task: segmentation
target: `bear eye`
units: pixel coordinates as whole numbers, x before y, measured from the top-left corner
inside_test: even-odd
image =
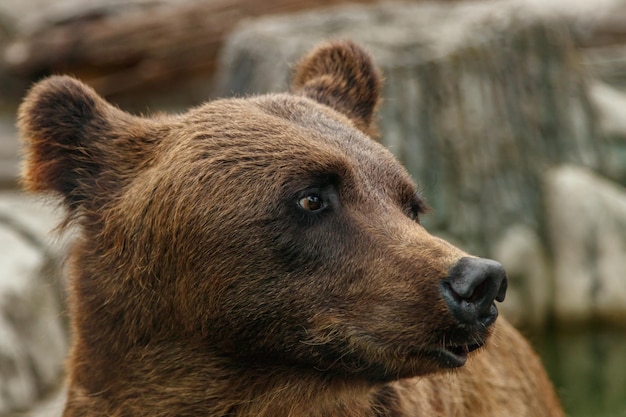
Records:
[[[324,202],[320,196],[316,194],[310,194],[303,197],[298,200],[298,204],[303,210],[311,212],[316,212],[322,210],[325,206]]]
[[[411,214],[410,216],[414,222],[419,223],[420,223],[420,218],[421,216],[430,212],[431,208],[422,200],[421,199],[418,203],[412,206]]]
[[[430,209],[429,207],[421,197],[419,193],[416,193],[413,198],[413,200],[410,205],[408,214],[411,219],[416,223],[420,223],[420,216],[425,213],[427,213]]]

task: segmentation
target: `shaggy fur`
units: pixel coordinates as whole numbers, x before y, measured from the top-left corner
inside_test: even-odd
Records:
[[[51,77],[34,86],[19,110],[19,129],[25,148],[23,183],[27,190],[59,195],[68,211],[68,222],[79,224],[81,232],[69,254],[73,344],[69,361],[69,392],[64,416],[230,416],[372,416],[562,416],[555,394],[539,361],[523,338],[502,317],[490,328],[460,325],[441,295],[441,283],[465,253],[428,233],[418,222],[425,205],[408,174],[388,151],[367,136],[376,130],[373,121],[382,81],[369,56],[351,42],[326,44],[312,52],[297,67],[292,93],[213,101],[181,115],[146,118],[131,116],[108,104],[90,88],[70,77]],[[443,347],[487,343],[484,348],[470,354],[467,364],[452,364],[437,354]]]

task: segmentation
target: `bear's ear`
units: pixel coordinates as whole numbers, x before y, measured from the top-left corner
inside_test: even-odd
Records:
[[[371,136],[375,136],[377,131],[374,121],[375,111],[380,98],[382,79],[379,71],[373,63],[369,54],[351,41],[343,41],[325,44],[315,49],[302,59],[297,65],[292,86],[292,91],[306,96],[331,107],[349,117],[357,128]]]
[[[137,134],[133,130],[137,124],[132,116],[116,108],[105,101],[92,89],[74,78],[66,76],[53,76],[36,84],[29,92],[18,110],[18,128],[23,147],[22,184],[25,189],[31,191],[46,191],[60,194],[69,208],[76,208],[87,199],[95,197],[96,190],[99,177],[103,170],[112,171],[111,148],[116,148],[122,133],[129,135]]]

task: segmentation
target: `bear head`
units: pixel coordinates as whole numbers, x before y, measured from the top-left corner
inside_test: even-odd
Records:
[[[64,76],[49,77],[33,87],[19,110],[19,126],[24,145],[23,183],[26,189],[58,195],[80,231],[70,255],[70,297],[74,340],[70,380],[88,392],[105,392],[120,375],[139,385],[156,363],[168,368],[169,378],[192,362],[194,372],[229,368],[229,372],[294,373],[377,383],[459,367],[465,363],[469,352],[485,344],[497,313],[493,300],[503,300],[507,279],[498,263],[471,257],[459,249],[427,232],[419,222],[427,207],[410,176],[389,151],[370,137],[376,133],[375,116],[382,80],[369,55],[351,42],[333,42],[315,49],[298,64],[291,93],[214,100],[180,115],[133,116],[111,105],[78,80]]]

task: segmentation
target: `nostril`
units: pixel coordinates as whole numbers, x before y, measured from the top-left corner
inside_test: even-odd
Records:
[[[448,276],[442,283],[442,293],[452,312],[462,322],[474,322],[478,320],[487,325],[492,324],[498,313],[493,301],[504,301],[507,285],[507,279],[506,274],[501,264],[492,260],[466,257],[459,260],[451,269]]]
[[[497,302],[503,302],[505,299],[506,293],[508,286],[508,280],[505,273],[504,278],[500,284],[497,294],[495,298]]]
[[[498,315],[498,310],[496,306],[492,303],[489,310],[487,314],[483,314],[483,315],[479,317],[479,320],[482,325],[486,327],[489,326],[494,323]]]
[[[466,299],[467,301],[472,303],[476,303],[488,296],[490,282],[488,280],[484,280],[478,284],[469,295]]]

